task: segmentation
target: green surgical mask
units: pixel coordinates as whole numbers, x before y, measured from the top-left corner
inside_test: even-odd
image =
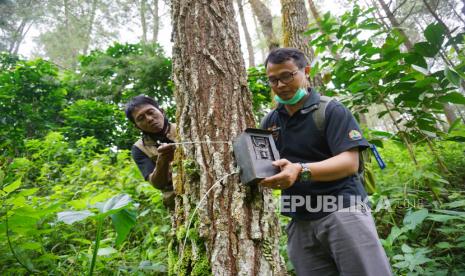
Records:
[[[279,103],[288,105],[292,105],[295,104],[301,100],[307,93],[306,89],[302,88],[299,88],[296,92],[294,96],[290,99],[289,100],[285,100],[281,99],[278,95],[275,95],[274,99]]]

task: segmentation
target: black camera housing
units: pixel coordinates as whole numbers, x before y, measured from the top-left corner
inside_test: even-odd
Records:
[[[251,128],[248,128],[236,138],[233,144],[233,148],[236,161],[240,169],[240,178],[242,183],[246,185],[252,185],[257,183],[261,180],[279,173],[279,168],[273,166],[272,162],[281,158],[274,142],[271,131]]]

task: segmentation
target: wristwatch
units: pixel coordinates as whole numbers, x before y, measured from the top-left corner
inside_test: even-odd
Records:
[[[301,167],[300,178],[301,181],[310,181],[312,174],[312,173],[309,167],[304,163],[299,163]]]

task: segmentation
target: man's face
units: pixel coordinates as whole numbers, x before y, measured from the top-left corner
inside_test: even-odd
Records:
[[[133,110],[132,115],[134,119],[136,126],[140,129],[145,132],[153,133],[157,133],[163,130],[164,122],[164,117],[161,111],[155,107],[149,104],[145,104],[138,106]]]
[[[266,73],[270,81],[270,86],[274,93],[284,100],[288,100],[292,98],[295,94],[298,89],[302,87],[306,87],[306,80],[305,76],[309,69],[309,67],[300,70],[294,62],[293,60],[288,60],[283,63],[277,64],[269,63],[267,64]]]

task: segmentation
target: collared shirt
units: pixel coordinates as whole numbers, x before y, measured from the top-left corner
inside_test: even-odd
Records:
[[[142,174],[145,180],[148,180],[149,175],[154,171],[158,154],[157,150],[158,144],[150,139],[150,137],[145,137],[140,139],[132,146],[131,151],[132,156],[134,160]],[[176,125],[170,123],[170,128],[168,133],[166,137],[175,142],[176,132]],[[144,151],[140,149],[143,147]]]
[[[333,100],[326,106],[324,133],[320,133],[314,121],[312,113],[320,101],[320,96],[315,90],[309,89],[310,95],[306,100],[302,108],[290,116],[283,104],[278,106],[269,117],[268,122],[262,122],[261,128],[274,131],[273,136],[280,156],[294,163],[298,162],[307,163],[322,161],[354,148],[365,149],[369,146],[368,142],[363,138],[361,130],[350,111],[337,101]],[[366,197],[366,193],[357,175],[353,175],[340,179],[326,182],[318,181],[297,181],[289,188],[282,191],[282,200],[288,199],[292,201],[291,197],[295,195],[306,199],[305,203],[310,206],[301,206],[295,209],[295,212],[281,212],[285,215],[300,219],[311,220],[318,219],[327,215],[332,212],[316,211],[318,204],[318,200],[325,200],[322,196],[330,195],[335,197],[342,196],[342,204],[344,208],[351,206],[351,196]]]

